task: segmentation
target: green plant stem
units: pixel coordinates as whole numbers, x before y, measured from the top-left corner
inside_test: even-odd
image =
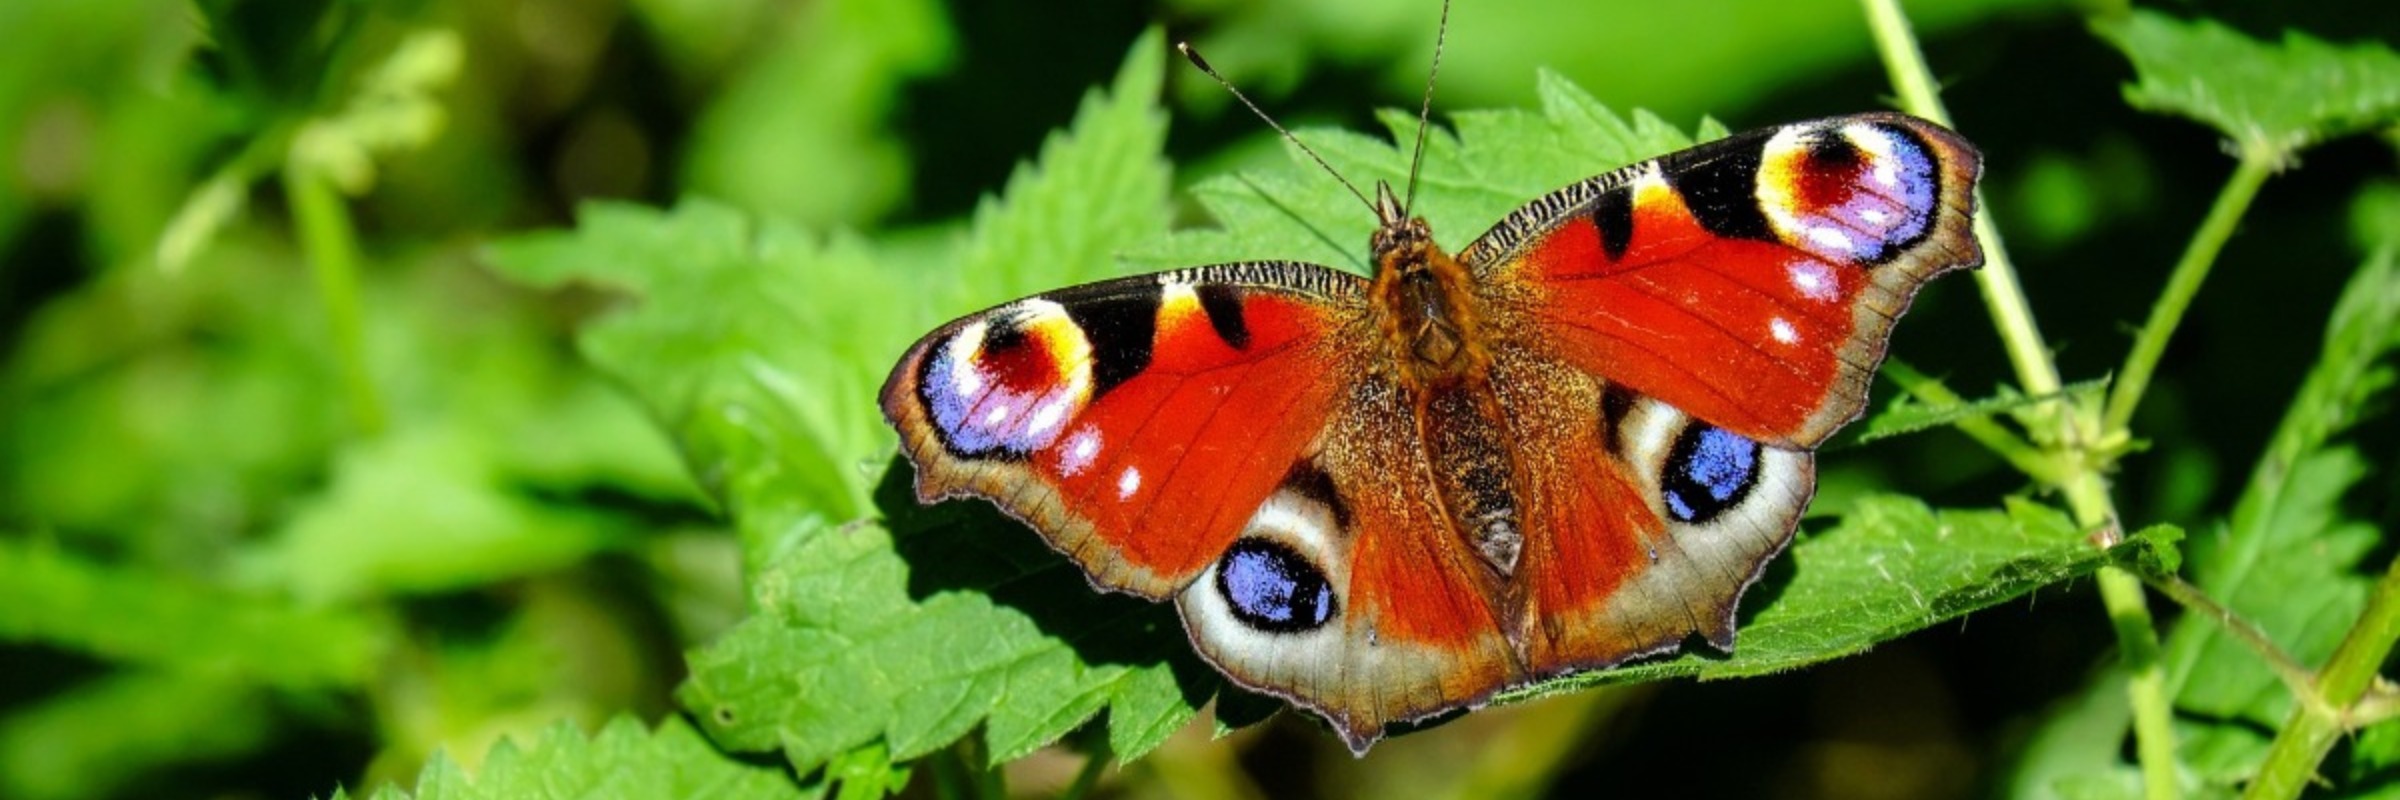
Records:
[[[1080,800],[1089,796],[1113,759],[1112,753],[1107,749],[1105,738],[1099,737],[1100,749],[1087,755],[1084,763],[1069,786],[1058,796],[1063,800]]]
[[[2026,394],[2038,396],[2056,393],[2064,386],[2035,322],[2009,256],[1979,194],[1973,232],[1982,249],[1985,263],[1975,273],[1985,302]],[[1861,0],[1880,54],[1898,94],[1901,109],[1946,126],[1953,125],[1918,46],[1895,0]]]
[[[2105,431],[2124,431],[2147,388],[2160,358],[2221,250],[2263,184],[2283,158],[2277,153],[2261,147],[2247,147],[2232,176],[2221,190],[2204,221],[2173,269],[2167,284],[2140,331],[2110,393],[2103,420]]]
[[[1960,418],[1951,424],[1959,431],[2010,463],[2022,472],[2046,483],[2057,483],[2063,475],[2063,470],[2049,454],[2033,446],[2011,430],[1986,415]],[[1893,358],[1885,362],[1882,370],[1906,391],[1923,402],[1936,407],[1955,407],[1965,405],[1967,401],[1942,383]]]
[[[2263,630],[2179,576],[2169,574],[2150,577],[2150,584],[2189,612],[2214,623],[2261,658],[2295,696],[2308,703],[2318,696],[2314,673],[2269,638]]]
[[[325,177],[299,165],[287,165],[281,172],[283,186],[296,226],[296,234],[310,264],[329,325],[330,340],[352,421],[362,435],[372,437],[384,431],[385,417],[364,351],[362,315],[359,294],[359,251],[353,224],[343,198]]]
[[[2097,585],[2117,638],[2127,674],[2127,691],[2146,796],[2152,800],[2170,800],[2180,796],[2172,715],[2158,636],[2140,578],[2121,567],[2103,566],[2097,574]],[[1978,277],[1979,286],[2025,392],[2035,395],[2057,394],[2064,387],[1990,215],[1980,202],[1973,229],[1986,258]],[[1935,92],[1935,83],[1896,0],[1861,0],[1875,41],[1906,110],[1948,126],[1951,120]],[[2070,458],[2060,486],[2078,524],[2099,534],[2096,544],[2111,545],[2121,536],[2120,523],[2100,465],[2086,458]],[[2034,426],[2038,437],[2044,428],[2057,432],[2056,443],[2078,448],[2098,442],[2098,432],[2064,399],[2052,406],[2053,421]]]
[[[2340,736],[2355,722],[2349,711],[2378,679],[2377,671],[2400,637],[2400,560],[2395,560],[2376,584],[2366,608],[2316,678],[2314,695],[2320,702],[2307,702],[2312,693],[2301,693],[2292,716],[2277,734],[2258,775],[2245,790],[2245,798],[2294,798],[2311,782],[2316,768]]]

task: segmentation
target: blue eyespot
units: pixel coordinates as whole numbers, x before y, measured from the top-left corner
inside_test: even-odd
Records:
[[[1685,523],[1705,523],[1737,504],[1755,483],[1758,475],[1759,446],[1756,442],[1716,427],[1695,421],[1678,436],[1666,462],[1662,483],[1665,504],[1671,516]]]
[[[1262,631],[1281,633],[1308,631],[1323,626],[1335,615],[1335,598],[1325,574],[1293,549],[1272,540],[1252,537],[1238,540],[1219,564],[1216,588],[1242,623]]]

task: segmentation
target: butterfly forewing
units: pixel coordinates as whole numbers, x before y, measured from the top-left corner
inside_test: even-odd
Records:
[[[1461,254],[1502,309],[1519,317],[1495,332],[1755,440],[1811,448],[1861,411],[1874,368],[1880,363],[1890,328],[1924,281],[1949,269],[1978,265],[1982,258],[1969,229],[1980,159],[1971,146],[1947,130],[1903,114],[1868,114],[1793,124],[1729,137],[1567,187],[1514,213]]]
[[[989,498],[1076,560],[1099,586],[1153,598],[1172,595],[1218,557],[1286,471],[1318,437],[1340,387],[1322,379],[1326,369],[1357,361],[1351,338],[1337,335],[1343,321],[1355,316],[1361,282],[1357,277],[1313,265],[1267,262],[1223,265],[1107,281],[1027,298],[960,319],[922,339],[905,355],[883,388],[882,407],[918,468],[918,494],[924,500],[968,494]]]

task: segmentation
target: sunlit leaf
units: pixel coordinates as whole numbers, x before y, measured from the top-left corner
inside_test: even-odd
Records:
[[[848,236],[818,237],[695,201],[668,215],[615,206],[589,207],[575,234],[527,237],[496,248],[496,261],[514,274],[545,283],[578,280],[631,289],[637,307],[596,324],[583,340],[588,355],[630,383],[682,441],[686,454],[743,531],[759,614],[692,658],[692,678],[682,697],[721,743],[738,750],[780,749],[802,772],[880,741],[893,759],[914,758],[980,727],[994,759],[1014,757],[1051,742],[1107,707],[1119,753],[1144,753],[1191,714],[1157,637],[1124,637],[1118,628],[1176,624],[1148,606],[1096,598],[1080,580],[1025,582],[1039,593],[1025,602],[1108,611],[1037,617],[1007,600],[1008,564],[960,558],[962,548],[1001,553],[980,542],[997,528],[990,513],[973,529],[945,523],[887,533],[881,525],[834,523],[872,514],[867,487],[893,445],[875,404],[877,388],[901,349],[940,318],[1045,288],[1046,281],[1117,274],[1116,252],[1164,234],[1168,217],[1163,117],[1155,107],[1164,50],[1155,33],[1136,47],[1114,89],[1086,101],[1075,127],[1046,146],[1037,165],[1020,170],[1001,199],[986,204],[940,277],[890,245]],[[1017,558],[1054,573],[1061,564],[1028,535]],[[1146,643],[1128,652],[1117,641]]]
[[[902,198],[911,170],[901,143],[888,135],[889,117],[907,79],[939,68],[953,53],[945,9],[928,0],[829,0],[793,6],[789,15],[762,14],[758,24],[783,35],[761,37],[760,53],[727,81],[700,116],[682,171],[689,188],[770,218],[817,224],[870,222]],[[636,4],[654,17],[675,22],[695,15],[669,10],[659,3]],[[669,44],[720,52],[727,48],[722,38],[698,42],[670,39]]]
[[[1829,529],[1805,532],[1745,597],[1737,644],[1731,656],[1702,651],[1566,679],[1515,694],[1534,695],[1572,686],[1683,676],[1722,678],[1771,674],[1860,652],[1873,645],[2026,594],[2041,587],[2086,574],[2115,559],[2136,558],[2153,544],[2151,532],[2134,536],[2113,552],[2094,549],[2063,511],[2026,501],[2011,501],[2004,510],[1937,510],[1911,498],[1885,495],[1861,498]]]
[[[2400,56],[2385,43],[2332,44],[2298,31],[2287,31],[2280,43],[2260,42],[2214,20],[2185,21],[2144,8],[2099,24],[2098,29],[2132,60],[2139,80],[2125,89],[2128,102],[2143,109],[2189,117],[2210,125],[2243,145],[2285,158],[2313,143],[2400,120]]]
[[[783,769],[739,761],[718,752],[678,717],[669,717],[653,732],[631,718],[618,718],[591,737],[569,726],[555,726],[531,743],[506,742],[481,757],[479,768],[463,769],[455,759],[437,756],[409,788],[386,787],[366,796],[379,800],[519,800],[673,800],[677,798],[805,798],[822,796],[821,786],[799,786]],[[346,791],[336,791],[334,798],[351,797]]]
[[[47,644],[109,659],[300,688],[355,686],[363,682],[381,651],[385,632],[366,617],[350,610],[305,607],[274,595],[195,583],[155,569],[105,564],[22,538],[0,538],[0,609],[0,639]]]
[[[260,687],[222,676],[137,670],[97,678],[0,718],[0,794],[21,800],[105,796],[154,771],[195,766],[248,753],[277,732],[267,694]]]
[[[1934,405],[1903,397],[1895,400],[1861,424],[1855,438],[1856,442],[1863,443],[1950,425],[1964,419],[2009,412],[2052,400],[2054,396],[2028,397],[2009,388],[1993,396],[1954,405]],[[2105,387],[2105,381],[2094,380],[2072,384],[2060,390],[2063,395],[2087,394]]]

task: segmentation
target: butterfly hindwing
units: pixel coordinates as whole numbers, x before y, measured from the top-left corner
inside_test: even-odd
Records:
[[[1748,438],[1787,447],[1812,447],[1859,413],[1892,325],[1925,280],[1948,270],[1982,261],[1970,228],[1979,157],[1971,146],[1946,129],[1903,114],[1866,114],[1799,123],[1739,134],[1573,185],[1521,208],[1460,254],[1500,304],[1523,314],[1515,339]]]
[[[1356,359],[1337,327],[1356,315],[1361,280],[1323,267],[1262,261],[1197,268],[1095,283],[1027,298],[960,319],[926,336],[907,352],[882,391],[882,407],[918,468],[918,495],[925,500],[968,494],[984,496],[1032,526],[1083,568],[1096,585],[1152,598],[1169,597],[1220,555],[1291,464],[1318,437],[1339,387],[1321,378],[1326,365]]]
[[[1509,409],[1509,432],[1519,443],[1517,495],[1529,533],[1516,580],[1523,589],[1518,640],[1528,674],[1543,675],[1614,665],[1639,656],[1672,651],[1694,634],[1730,651],[1738,600],[1773,556],[1787,545],[1813,489],[1813,454],[1763,444],[1707,423],[1621,385],[1526,356],[1500,358],[1496,382]]]

